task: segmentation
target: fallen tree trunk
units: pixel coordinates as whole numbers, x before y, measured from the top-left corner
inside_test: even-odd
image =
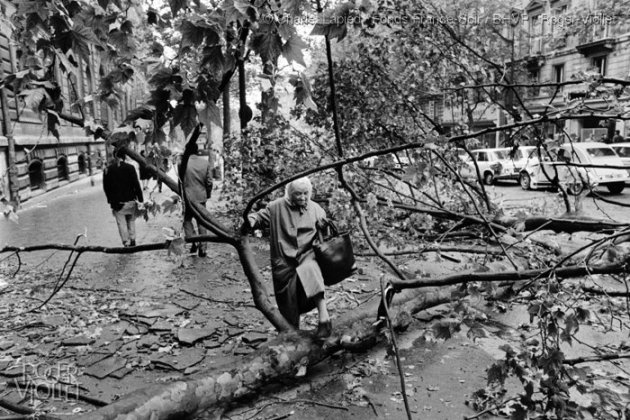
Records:
[[[572,233],[584,231],[589,232],[596,232],[609,233],[621,229],[630,227],[630,224],[613,222],[606,220],[587,218],[581,218],[563,217],[559,218],[541,217],[530,217],[523,219],[519,219],[511,217],[503,217],[492,221],[505,227],[512,227],[521,222],[524,222],[524,231],[543,230],[551,230],[557,233],[561,232]]]
[[[529,280],[551,274],[554,274],[558,278],[568,278],[577,277],[594,274],[614,274],[627,273],[629,269],[630,257],[622,262],[591,267],[583,266],[572,266],[556,268],[550,268],[516,271],[509,271],[489,273],[470,272],[436,278],[419,278],[412,280],[400,280],[393,277],[389,278],[389,282],[394,288],[399,290],[412,288],[435,287],[453,285],[474,281],[488,282]]]
[[[74,418],[82,420],[146,420],[189,419],[204,411],[224,406],[246,396],[256,394],[261,386],[278,379],[295,376],[300,367],[312,366],[331,354],[341,349],[364,351],[375,345],[380,335],[380,330],[384,324],[371,317],[375,315],[378,301],[351,312],[337,329],[335,338],[322,343],[314,340],[311,334],[303,331],[283,333],[267,345],[246,358],[238,366],[230,365],[220,368],[216,368],[200,376],[187,380],[152,386],[138,390],[105,407]],[[414,313],[450,301],[450,290],[443,289],[426,292],[410,291],[397,295],[392,303],[392,307],[398,307],[398,314],[393,321],[395,326],[405,318],[401,313],[405,312]]]

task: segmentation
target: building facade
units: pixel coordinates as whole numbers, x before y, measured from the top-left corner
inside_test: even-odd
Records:
[[[24,102],[9,89],[3,88],[5,98],[0,115],[3,128],[0,138],[0,199],[12,200],[21,202],[50,190],[102,171],[107,158],[104,140],[88,136],[84,128],[64,121],[59,128],[59,140],[48,131],[46,121],[41,116],[24,106]],[[78,56],[71,57],[79,66],[63,73],[57,64],[55,70],[56,83],[61,87],[64,104],[64,112],[79,117],[83,116],[112,130],[129,110],[136,107],[146,91],[144,81],[136,78],[124,87],[125,94],[118,107],[112,108],[105,103],[94,100],[87,102],[81,110],[70,105],[92,94],[95,99],[100,77],[107,71],[100,63],[98,54],[92,54],[87,62]],[[11,2],[0,0],[0,6],[4,18],[0,20],[0,64],[4,75],[12,74],[21,70],[18,58],[19,46],[12,40],[10,26],[2,20],[16,12],[16,7]]]
[[[520,49],[521,57],[526,76],[524,80],[534,83],[559,82],[588,78],[595,81],[601,76],[611,78],[626,79],[630,71],[630,25],[628,19],[617,13],[616,7],[622,7],[616,2],[593,0],[535,0],[526,4],[522,19],[527,39]],[[590,81],[558,87],[532,87],[523,92],[528,110],[533,114],[541,113],[551,108],[560,110],[573,109],[585,110],[595,116],[567,120],[558,124],[546,124],[540,128],[547,137],[570,136],[581,141],[610,141],[618,129],[625,136],[630,136],[630,125],[612,117],[621,112],[629,105],[627,94],[616,98],[613,94],[596,95],[589,89]],[[602,119],[601,114],[612,116]]]

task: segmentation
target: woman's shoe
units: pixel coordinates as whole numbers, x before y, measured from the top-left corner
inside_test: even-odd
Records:
[[[329,321],[319,323],[318,326],[316,333],[316,338],[324,339],[332,335],[332,323],[329,319]]]

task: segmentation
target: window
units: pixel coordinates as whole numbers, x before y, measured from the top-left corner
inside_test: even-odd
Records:
[[[87,164],[85,155],[82,153],[78,155],[78,163],[79,173],[83,174],[87,172]]]
[[[486,152],[478,152],[476,158],[477,161],[483,162],[488,161],[488,158]]]
[[[553,68],[553,81],[556,83],[560,83],[564,82],[564,64],[560,64],[558,65],[554,65]],[[561,92],[563,88],[564,87],[560,86],[558,88]]]
[[[600,56],[596,57],[591,58],[591,65],[599,74],[603,76],[606,75],[606,56]]]
[[[594,157],[603,157],[614,156],[616,155],[614,151],[610,148],[588,148],[586,150],[589,156]]]
[[[29,181],[31,189],[35,190],[43,187],[44,185],[45,178],[42,161],[38,160],[33,160],[29,165],[28,169],[29,173]]]
[[[58,180],[66,180],[69,178],[68,175],[68,170],[67,159],[65,156],[61,156],[57,161],[57,168]]]
[[[554,80],[557,84],[558,83],[564,82],[564,64],[558,64],[560,65],[555,65],[553,66],[554,76]]]
[[[532,85],[534,85],[529,88],[529,92],[528,92],[530,96],[538,96],[540,93],[540,86],[537,85],[540,83],[540,72],[538,68],[534,69],[530,69],[529,72],[529,80]]]
[[[630,158],[630,147],[614,147],[614,149],[619,156],[625,158]]]

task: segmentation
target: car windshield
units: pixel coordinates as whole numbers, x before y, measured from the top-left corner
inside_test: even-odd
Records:
[[[620,157],[629,158],[630,158],[630,146],[625,146],[627,147],[614,147],[614,148],[616,152]]]
[[[536,157],[536,148],[534,147],[521,147],[515,152],[514,156],[514,160],[525,159],[529,159],[533,157]]]
[[[594,158],[602,157],[615,156],[615,151],[608,147],[598,147],[596,148],[587,148],[586,151],[588,155]]]
[[[493,152],[496,157],[497,160],[501,160],[508,159],[509,157],[509,150],[496,150]]]

